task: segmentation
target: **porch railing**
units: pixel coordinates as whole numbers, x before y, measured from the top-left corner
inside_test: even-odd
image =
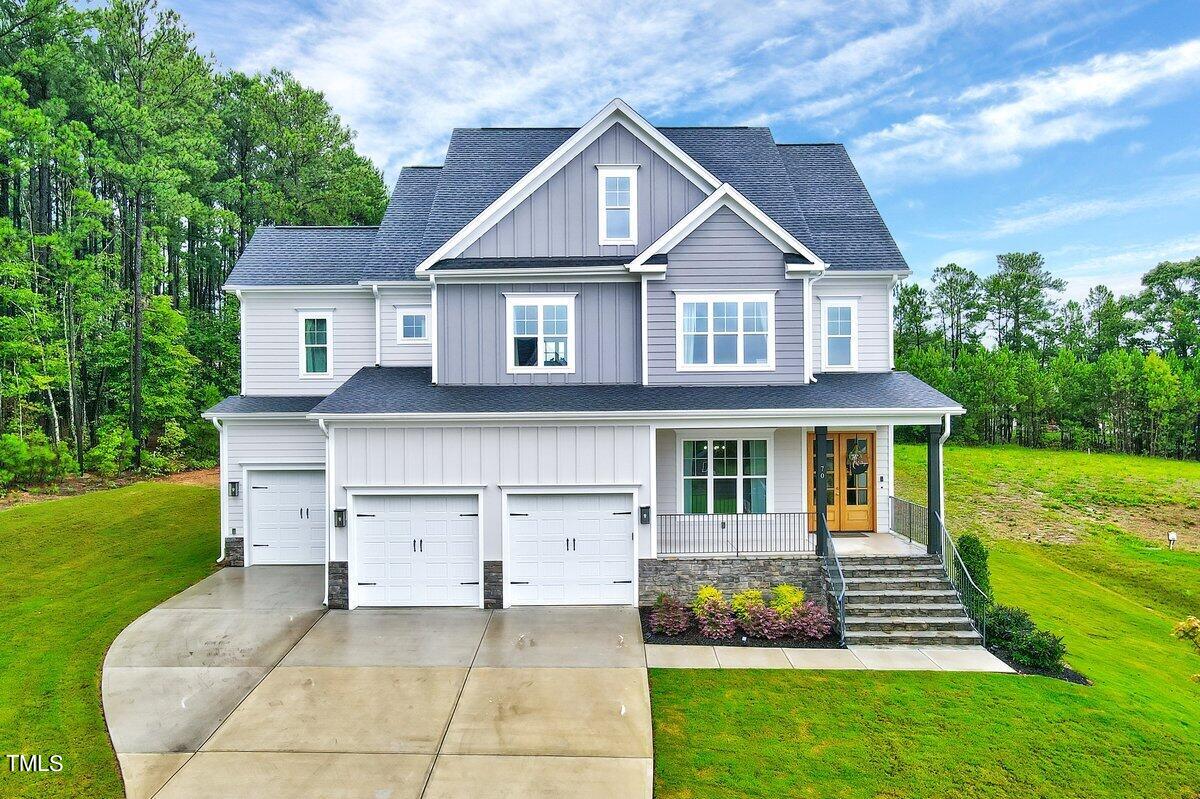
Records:
[[[890,510],[891,530],[895,533],[905,537],[912,543],[928,547],[928,513],[925,506],[892,496],[890,500]]]
[[[815,552],[816,534],[809,532],[811,514],[800,512],[752,514],[657,514],[657,550],[660,555],[741,555]]]
[[[837,554],[833,538],[830,534],[825,514],[819,514],[817,520],[817,535],[822,544],[820,548],[823,553],[823,563],[829,585],[830,594],[836,614],[839,633],[841,643],[845,645],[845,616],[846,602],[844,573]]]
[[[987,632],[986,628],[987,612],[991,604],[991,598],[981,590],[972,578],[939,514],[935,514],[937,524],[941,537],[943,566],[973,626],[981,638],[981,643],[986,646]]]

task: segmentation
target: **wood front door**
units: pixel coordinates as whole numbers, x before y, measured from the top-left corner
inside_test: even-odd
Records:
[[[875,434],[871,432],[828,432],[829,450],[825,463],[827,486],[827,520],[830,531],[875,531]],[[815,465],[810,470],[810,507],[814,512],[816,508],[815,436],[811,431],[808,435],[809,463]],[[815,515],[809,526],[815,529]]]

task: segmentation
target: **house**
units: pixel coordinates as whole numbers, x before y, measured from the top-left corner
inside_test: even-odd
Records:
[[[689,590],[700,580],[759,585],[782,578],[820,584],[822,563],[840,534],[866,535],[856,545],[892,536],[892,444],[895,425],[923,425],[929,429],[931,508],[917,526],[935,554],[941,477],[938,447],[959,404],[893,365],[892,288],[910,271],[842,145],[777,144],[768,128],[656,127],[616,99],[581,128],[455,129],[442,166],[405,168],[379,227],[263,227],[256,232],[224,287],[241,301],[242,391],[205,413],[220,429],[222,555],[229,564],[325,564],[329,607],[646,603],[663,589]]]

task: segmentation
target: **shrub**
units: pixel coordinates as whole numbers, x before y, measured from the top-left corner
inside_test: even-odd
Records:
[[[2,434],[0,438],[0,486],[8,485],[15,482],[26,473],[29,455],[28,446],[24,440],[15,434]]]
[[[989,552],[986,546],[978,536],[968,533],[959,537],[956,542],[956,546],[963,563],[974,582],[989,599],[993,593],[990,583]]]
[[[714,586],[710,585],[703,585],[698,590],[692,605],[693,611],[698,617],[703,606],[708,602],[714,600],[723,604],[725,603],[724,594]]]
[[[738,615],[738,625],[746,636],[771,640],[781,638],[788,634],[788,624],[774,608],[761,604],[749,606],[744,613]]]
[[[787,634],[793,637],[810,640],[819,640],[828,635],[833,628],[834,621],[832,616],[824,605],[811,601],[804,601],[786,620],[786,626]]]
[[[1022,634],[1014,639],[1009,650],[1012,658],[1016,663],[1031,668],[1048,671],[1061,671],[1063,667],[1063,658],[1066,653],[1066,647],[1061,638],[1048,631],[1035,628],[1030,631]]]
[[[691,625],[693,618],[691,610],[675,599],[665,594],[660,594],[650,615],[650,625],[653,632],[669,636],[680,635],[687,631]]]
[[[88,471],[108,477],[114,476],[127,469],[131,466],[134,444],[133,436],[128,429],[118,425],[106,428],[100,432],[97,444],[84,455],[85,467]]]
[[[734,614],[739,620],[744,620],[751,610],[765,607],[764,597],[762,591],[754,589],[747,589],[733,595],[731,602],[731,606]]]
[[[728,603],[722,598],[711,597],[703,603],[695,614],[700,632],[706,637],[721,640],[732,638],[735,634],[736,630],[733,613]]]
[[[1003,649],[1011,649],[1014,641],[1020,637],[1034,631],[1036,627],[1027,612],[1019,608],[997,604],[991,606],[987,612],[986,627],[988,639],[995,645]]]
[[[802,607],[805,601],[805,594],[803,590],[789,584],[782,584],[773,588],[771,606],[785,619],[789,619],[795,611]]]
[[[182,426],[174,420],[168,420],[164,425],[162,433],[158,437],[155,452],[163,461],[166,471],[177,472],[186,468],[186,459],[184,453],[186,434]]]
[[[1176,625],[1173,631],[1173,636],[1181,640],[1186,640],[1191,642],[1195,648],[1198,654],[1200,654],[1200,619],[1194,616],[1190,616],[1185,619]]]

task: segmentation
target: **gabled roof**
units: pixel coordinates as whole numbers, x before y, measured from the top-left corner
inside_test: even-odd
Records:
[[[363,266],[360,279],[366,282],[373,280],[395,280],[396,263],[408,263],[417,259],[432,205],[438,189],[442,167],[434,166],[410,166],[402,169],[380,224],[370,259]]]
[[[226,288],[284,285],[355,285],[358,281],[363,265],[369,258],[377,227],[316,227],[264,226],[257,229],[226,281]]]

